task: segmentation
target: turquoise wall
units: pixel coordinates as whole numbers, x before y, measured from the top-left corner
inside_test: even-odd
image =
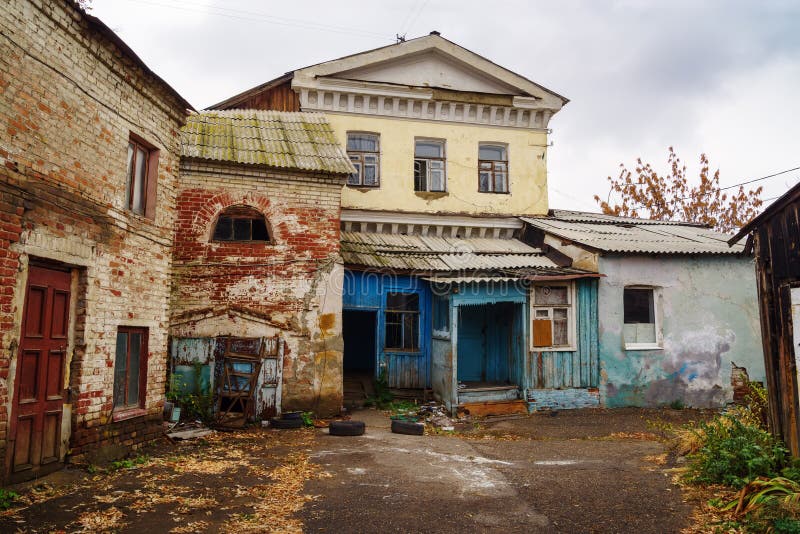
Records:
[[[600,272],[604,274],[599,287],[600,390],[602,403],[609,407],[634,406],[660,406],[679,401],[688,407],[719,407],[732,399],[731,362],[747,369],[751,380],[763,381],[765,376],[761,344],[758,305],[753,260],[747,257],[721,256],[601,256]],[[662,316],[663,342],[658,350],[625,350],[622,336],[623,318],[623,290],[626,285],[657,286],[656,313]]]
[[[597,387],[599,382],[598,347],[598,284],[597,279],[583,279],[576,282],[577,295],[576,312],[576,350],[566,351],[532,351],[530,360],[531,364],[529,388],[536,389]]]

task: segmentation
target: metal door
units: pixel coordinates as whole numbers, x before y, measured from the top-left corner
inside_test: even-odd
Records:
[[[31,478],[59,468],[63,406],[65,394],[64,385],[65,360],[68,337],[70,298],[70,273],[31,265],[26,291],[20,347],[18,354],[10,433],[10,476],[16,479]]]

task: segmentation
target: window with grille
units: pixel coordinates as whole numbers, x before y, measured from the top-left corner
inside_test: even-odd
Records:
[[[380,167],[379,136],[376,134],[358,133],[347,133],[347,153],[356,171],[348,177],[348,185],[352,186],[369,187],[379,187],[380,183]]]
[[[490,193],[509,193],[508,180],[508,162],[507,149],[504,145],[488,144],[479,144],[479,168],[478,172],[479,184],[479,191]]]
[[[444,141],[430,140],[416,140],[415,144],[414,167],[414,190],[420,192],[444,192],[446,189],[446,183],[445,148]]]
[[[419,351],[419,322],[420,318],[419,295],[415,293],[387,293],[386,298],[385,325],[385,349],[399,351]]]

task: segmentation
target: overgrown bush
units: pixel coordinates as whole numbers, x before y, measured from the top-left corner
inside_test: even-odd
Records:
[[[166,395],[167,400],[177,403],[181,408],[181,417],[185,419],[198,419],[207,423],[212,420],[213,394],[210,388],[205,392],[202,391],[203,387],[201,380],[201,373],[202,363],[195,362],[194,382],[191,386],[183,382],[178,375],[173,375],[170,380],[169,390]]]
[[[744,423],[729,413],[718,417],[707,423],[700,423],[694,431],[700,438],[702,445],[698,451],[690,456],[688,477],[692,483],[719,484],[740,488],[757,477],[775,477],[787,462],[788,452],[783,444],[762,428]]]

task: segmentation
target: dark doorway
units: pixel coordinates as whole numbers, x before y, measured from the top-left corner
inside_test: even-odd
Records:
[[[15,392],[13,397],[9,453],[10,457],[11,480],[23,480],[43,475],[60,467],[61,452],[60,448],[64,392],[65,359],[68,339],[71,281],[71,272],[31,266],[26,290],[21,339],[17,362]]]
[[[373,382],[375,377],[377,313],[372,311],[343,310],[343,328],[344,350],[343,361],[344,383],[344,402],[346,407],[362,406],[367,397],[374,393]]]

